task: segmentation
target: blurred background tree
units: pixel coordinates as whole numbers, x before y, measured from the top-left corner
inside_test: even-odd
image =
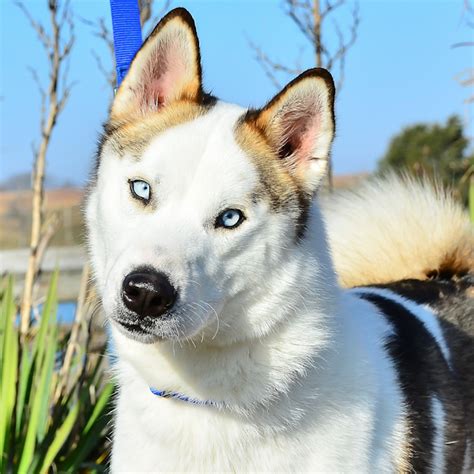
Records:
[[[452,187],[465,202],[467,198],[467,182],[463,178],[474,164],[474,153],[469,153],[469,140],[465,132],[461,118],[457,116],[450,116],[444,124],[428,124],[422,123],[409,126],[404,129],[391,140],[385,154],[378,163],[378,172],[385,172],[389,170],[404,171],[413,174],[435,178],[447,186]]]

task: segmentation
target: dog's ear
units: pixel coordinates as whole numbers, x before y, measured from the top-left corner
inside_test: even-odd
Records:
[[[202,94],[202,85],[199,43],[193,19],[189,12],[183,8],[176,8],[169,13],[160,21],[136,55],[127,74],[118,90],[112,105],[111,114],[112,118],[130,117],[130,115],[144,115],[158,110],[176,101],[182,100],[200,102]]]
[[[292,174],[300,179],[308,193],[313,193],[324,176],[327,169],[330,150],[335,131],[334,108],[335,86],[331,75],[327,70],[319,68],[306,71],[291,82],[261,110],[249,112],[245,119],[263,135],[278,157]]]

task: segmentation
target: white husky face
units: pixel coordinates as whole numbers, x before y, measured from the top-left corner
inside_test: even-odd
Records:
[[[183,10],[176,10],[162,20],[138,54],[115,99],[100,151],[97,177],[89,198],[87,212],[90,245],[95,275],[105,310],[115,329],[143,343],[152,343],[161,339],[218,338],[229,341],[255,336],[269,329],[283,310],[292,305],[288,289],[292,274],[298,271],[298,258],[305,258],[299,250],[310,211],[310,199],[323,173],[333,133],[333,90],[330,76],[322,70],[309,71],[291,84],[262,110],[247,112],[238,107],[213,101],[202,93],[198,44],[192,20]],[[273,301],[282,311],[261,307],[268,293],[281,295]]]

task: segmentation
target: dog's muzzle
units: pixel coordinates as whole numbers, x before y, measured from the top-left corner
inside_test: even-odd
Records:
[[[126,276],[123,282],[122,289],[122,301],[126,307],[140,318],[150,317],[152,318],[159,317],[171,309],[175,302],[177,294],[176,291],[165,274],[156,272],[152,270],[139,270],[131,273]]]

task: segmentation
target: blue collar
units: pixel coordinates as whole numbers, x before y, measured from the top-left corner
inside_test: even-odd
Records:
[[[226,404],[223,402],[219,402],[211,400],[202,400],[190,397],[185,395],[178,392],[164,390],[160,390],[150,387],[151,394],[164,398],[169,398],[178,400],[196,405],[203,406],[212,406],[218,408],[225,408]]]

